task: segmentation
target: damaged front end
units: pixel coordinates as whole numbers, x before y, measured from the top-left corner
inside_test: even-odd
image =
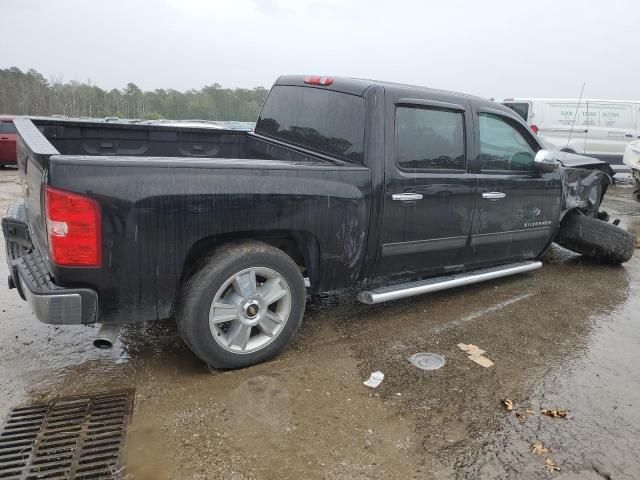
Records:
[[[560,223],[553,242],[571,251],[611,264],[620,264],[631,260],[635,246],[635,236],[619,227],[619,219],[609,223],[609,215],[599,209],[609,185],[613,183],[613,178],[602,165],[600,161],[586,157],[581,161],[574,155],[566,161],[562,152],[550,152],[542,149],[536,156],[535,162],[541,172],[557,171],[561,182]]]
[[[580,168],[561,166],[559,170],[562,185],[561,206],[561,218],[568,212],[578,210],[583,214],[594,217],[600,216],[599,209],[603,198],[608,188],[613,182],[611,176],[599,170],[587,170]]]
[[[536,155],[534,162],[536,169],[543,173],[557,172],[560,178],[562,189],[560,209],[560,220],[569,212],[575,210],[584,215],[601,218],[599,211],[600,205],[609,185],[614,184],[613,177],[614,173],[609,164],[597,159],[571,153],[547,150],[540,150]]]

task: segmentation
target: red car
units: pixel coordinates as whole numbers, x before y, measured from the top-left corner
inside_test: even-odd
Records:
[[[17,131],[13,123],[14,116],[0,115],[0,169],[7,165],[17,165],[16,152],[16,143]]]

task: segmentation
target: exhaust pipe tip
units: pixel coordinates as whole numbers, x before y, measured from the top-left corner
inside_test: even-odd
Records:
[[[122,325],[114,324],[103,324],[94,340],[93,344],[96,348],[103,349],[108,349],[112,348],[119,333]]]

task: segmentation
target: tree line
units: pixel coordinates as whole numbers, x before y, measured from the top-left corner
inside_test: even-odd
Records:
[[[90,81],[84,82],[72,81],[64,82],[60,79],[53,78],[49,80],[36,70],[30,69],[25,72],[16,67],[0,69],[0,114],[29,115],[63,115],[71,117],[105,117],[110,116],[135,119],[190,119],[254,121],[269,90],[262,87],[247,89],[237,88],[233,89],[225,88],[216,83],[197,89],[182,91],[171,89],[158,89],[151,91],[143,91],[135,83],[128,83],[125,88],[104,90]]]

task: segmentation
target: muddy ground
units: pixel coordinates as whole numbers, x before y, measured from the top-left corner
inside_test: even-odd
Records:
[[[451,291],[369,307],[354,302],[351,295],[311,298],[302,328],[292,347],[273,361],[239,371],[211,372],[184,347],[172,322],[126,327],[112,351],[95,350],[91,344],[96,327],[56,327],[40,324],[15,292],[0,288],[0,418],[13,406],[63,395],[132,387],[136,389],[135,410],[127,441],[127,478],[138,479],[517,479],[640,479],[640,252],[623,268],[600,265],[556,247],[544,258],[544,268],[533,273]],[[622,220],[622,225],[640,235],[640,204],[631,199],[631,185],[623,183],[609,192],[605,208]],[[442,370],[421,372],[407,362],[407,356],[423,351],[439,353],[447,359]],[[20,194],[14,171],[0,171],[0,210],[4,211],[10,200]],[[470,361],[456,346],[460,342],[478,344],[496,364],[486,369]],[[361,382],[377,369],[386,377],[377,390],[366,388]],[[569,419],[549,418],[538,413],[545,408],[569,409]],[[539,440],[550,452],[540,456],[530,452],[530,445]],[[544,467],[546,457],[562,469],[551,474]],[[510,413],[500,403],[505,397],[513,400],[515,408]],[[0,278],[7,278],[3,248],[0,261]]]

